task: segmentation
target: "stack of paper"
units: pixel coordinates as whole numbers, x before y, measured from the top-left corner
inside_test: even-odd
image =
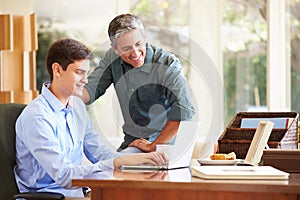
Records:
[[[270,166],[192,166],[191,169],[192,176],[193,176],[205,179],[250,179],[271,180],[281,180],[288,179],[289,175],[290,174]]]

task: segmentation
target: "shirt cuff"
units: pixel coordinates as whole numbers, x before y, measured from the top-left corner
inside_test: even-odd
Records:
[[[114,159],[116,158],[112,158],[110,159],[109,159],[101,161],[98,163],[99,171],[113,170],[114,168]]]

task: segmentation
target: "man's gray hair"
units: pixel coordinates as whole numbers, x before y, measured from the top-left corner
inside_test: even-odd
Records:
[[[110,38],[112,45],[116,47],[117,46],[116,41],[117,38],[122,34],[129,31],[136,29],[139,29],[144,35],[144,27],[141,20],[136,16],[132,14],[122,14],[117,16],[110,22],[108,30],[108,34]]]

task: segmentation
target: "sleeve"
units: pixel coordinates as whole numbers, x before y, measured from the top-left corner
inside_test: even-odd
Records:
[[[187,81],[182,72],[182,67],[178,58],[175,57],[175,55],[171,55],[168,60],[168,66],[169,66],[166,71],[166,74],[165,79],[166,77],[165,83],[168,89],[166,93],[167,93],[167,97],[171,103],[171,107],[169,112],[168,114],[168,118],[169,120],[180,121],[190,120],[193,116],[195,114],[195,110],[192,103],[191,96],[189,88]]]
[[[112,63],[118,58],[116,54],[114,53],[112,49],[111,49],[106,52],[104,57],[101,59],[99,63],[88,77],[88,82],[86,86],[85,86],[90,96],[90,101],[87,103],[89,104],[93,103],[95,100],[105,93],[106,89],[110,86],[113,81],[111,66]]]

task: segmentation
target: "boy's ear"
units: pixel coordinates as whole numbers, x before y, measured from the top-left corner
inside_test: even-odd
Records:
[[[58,63],[56,63],[56,62],[52,64],[52,70],[54,79],[55,78],[59,78],[61,75],[62,68],[61,67]]]

